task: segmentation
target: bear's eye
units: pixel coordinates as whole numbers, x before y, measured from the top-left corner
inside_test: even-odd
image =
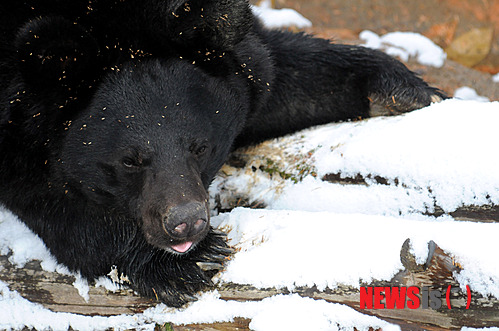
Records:
[[[208,146],[204,144],[199,144],[201,145],[195,144],[194,143],[189,147],[190,152],[196,156],[201,156],[207,152],[208,150]]]
[[[125,157],[124,159],[123,157],[122,164],[127,168],[134,168],[140,166],[140,163],[135,160],[134,159],[129,157]]]
[[[195,154],[199,156],[200,155],[204,154],[207,150],[207,146],[203,145],[204,146],[201,146],[195,150]]]
[[[201,145],[201,146],[196,147],[191,150],[191,151],[194,155],[198,156],[198,157],[203,155],[204,154],[205,154],[208,149],[209,148],[205,145]]]

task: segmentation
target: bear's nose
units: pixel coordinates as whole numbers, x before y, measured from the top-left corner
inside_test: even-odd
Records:
[[[190,202],[185,204],[173,206],[169,208],[163,219],[164,226],[169,235],[177,239],[192,237],[202,232],[208,225],[208,215],[206,206],[204,203],[196,202]]]

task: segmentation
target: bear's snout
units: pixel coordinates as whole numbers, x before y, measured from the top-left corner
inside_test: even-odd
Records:
[[[190,248],[190,243],[198,237],[203,235],[208,230],[209,224],[209,217],[206,204],[200,202],[192,201],[187,203],[170,207],[164,215],[163,218],[163,226],[168,235],[178,241],[187,240],[183,244],[171,246],[173,249],[182,253]]]

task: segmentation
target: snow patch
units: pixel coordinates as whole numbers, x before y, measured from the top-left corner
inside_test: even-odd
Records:
[[[364,46],[371,48],[384,50],[387,54],[398,57],[407,62],[410,57],[414,57],[420,64],[433,66],[438,68],[442,67],[447,56],[443,49],[438,46],[426,37],[420,34],[412,32],[393,32],[380,36],[373,32],[368,30],[366,30],[360,33],[359,38],[365,41]]]
[[[9,262],[16,266],[22,268],[28,262],[34,260],[39,260],[43,270],[52,272],[56,271],[61,274],[70,275],[72,274],[65,266],[58,264],[56,260],[48,251],[42,240],[28,229],[25,224],[21,222],[18,218],[9,211],[0,205],[0,255],[6,255],[11,254],[9,258]]]
[[[451,253],[464,269],[458,278],[463,287],[470,285],[472,289],[486,295],[499,296],[499,267],[493,263],[495,251],[495,239],[499,233],[499,225],[487,223],[457,222],[450,217],[392,217],[355,214],[342,214],[331,212],[311,212],[283,210],[257,210],[237,208],[230,213],[218,216],[221,220],[219,228],[229,230],[230,244],[235,246],[239,251],[228,264],[226,271],[219,276],[219,281],[253,285],[259,288],[277,287],[292,290],[296,287],[316,285],[320,291],[326,288],[334,289],[340,284],[359,287],[359,281],[389,280],[403,268],[400,261],[400,250],[404,241],[409,237],[415,255],[418,261],[425,262],[428,255],[428,242],[433,239],[443,250]]]
[[[481,102],[450,99],[423,109],[395,117],[374,118],[364,121],[330,124],[307,130],[270,142],[268,149],[295,156],[315,171],[316,177],[308,176],[296,184],[289,180],[276,180],[265,173],[243,170],[225,178],[218,177],[211,189],[231,188],[237,193],[264,201],[269,208],[311,211],[328,211],[342,213],[360,213],[372,215],[396,216],[418,213],[433,213],[436,206],[449,213],[464,205],[476,205],[499,204],[499,174],[496,154],[489,152],[495,149],[494,142],[499,141],[499,132],[494,128],[499,118],[499,102]],[[334,184],[322,181],[323,176],[334,174],[342,178],[364,178],[367,186]],[[282,167],[290,172],[297,168],[296,164]],[[272,161],[277,162],[282,156],[277,154]],[[376,178],[382,178],[387,183],[378,183]]]
[[[330,125],[303,133],[308,143],[322,146],[317,148],[313,156],[319,179],[328,174],[341,174],[341,176],[355,178],[358,174],[365,178],[378,176],[389,180],[393,186],[406,186],[408,194],[414,190],[435,200],[436,205],[449,213],[464,205],[472,205],[499,204],[499,172],[497,168],[497,156],[489,151],[494,150],[494,142],[499,141],[499,132],[494,128],[499,118],[499,102],[484,103],[451,99],[402,116],[387,118],[377,118],[361,122]],[[415,202],[420,204],[427,200],[423,198]],[[311,146],[305,144],[304,149],[309,150]]]
[[[56,313],[49,310],[38,304],[32,303],[23,298],[16,292],[10,290],[6,284],[0,281],[0,330],[21,330],[25,328],[41,330],[67,330],[71,328],[75,330],[87,331],[98,330],[105,330],[112,328],[119,330],[131,329],[135,328],[141,330],[154,330],[155,323],[146,323],[144,318],[135,316],[125,315],[106,317],[96,316],[92,317],[66,313]]]
[[[232,321],[234,317],[251,318],[250,329],[260,331],[283,330],[352,330],[354,326],[359,330],[366,330],[370,328],[388,330],[400,330],[398,326],[392,325],[375,317],[364,315],[349,307],[339,304],[329,303],[323,300],[316,300],[301,297],[295,294],[289,295],[278,295],[264,299],[258,302],[241,302],[220,300],[218,291],[202,294],[200,301],[190,304],[187,308],[175,312],[162,306],[143,312],[150,320],[157,320],[176,324],[197,323],[212,323],[216,321]]]
[[[87,302],[89,301],[89,288],[88,281],[84,278],[78,273],[75,280],[72,284],[77,290],[80,296]]]
[[[482,96],[478,95],[476,91],[472,88],[466,86],[462,86],[464,87],[457,88],[454,93],[454,98],[464,100],[472,100],[480,102],[490,102],[489,98]]]
[[[312,25],[311,21],[307,19],[293,9],[288,8],[278,9],[274,9],[271,7],[270,0],[260,2],[259,6],[250,5],[253,12],[261,21],[266,27],[271,29],[289,27],[294,26],[292,27],[302,28],[311,27]]]

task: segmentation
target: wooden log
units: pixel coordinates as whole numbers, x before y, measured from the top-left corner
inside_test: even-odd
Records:
[[[344,286],[319,292],[316,288],[305,288],[301,287],[294,289],[292,293],[297,293],[302,296],[348,305],[362,313],[373,315],[404,327],[408,330],[416,330],[420,328],[427,330],[443,328],[448,329],[460,328],[464,326],[478,327],[499,326],[499,299],[493,298],[486,298],[475,292],[471,292],[471,301],[468,309],[466,309],[468,298],[467,294],[459,290],[459,284],[455,281],[453,273],[461,270],[456,261],[433,242],[429,243],[429,255],[424,265],[418,265],[415,258],[410,252],[410,243],[407,239],[400,252],[402,263],[406,269],[399,273],[389,282],[374,282],[363,286],[392,287],[407,287],[414,286],[420,289],[426,286],[429,290],[436,290],[442,293],[442,307],[438,309],[425,309],[421,306],[417,309],[361,309],[359,288]],[[289,294],[287,289],[269,289],[261,290],[248,285],[225,284],[219,291],[223,299],[229,300],[249,300],[260,299],[277,294]],[[451,286],[450,300],[452,310],[446,306],[446,290]]]
[[[487,223],[499,222],[499,206],[492,204],[488,205],[479,206],[471,205],[467,205],[457,208],[455,211],[448,213],[438,206],[434,205],[434,211],[425,214],[429,216],[440,216],[447,214],[451,216],[457,220],[464,221],[482,222]],[[360,175],[353,177],[343,177],[339,174],[328,174],[322,177],[322,180],[333,183],[348,185],[362,185],[367,186],[366,178]],[[385,178],[377,176],[368,179],[382,185],[388,185],[389,181]],[[394,184],[398,184],[396,180]]]
[[[313,153],[302,155],[287,154],[281,150],[287,145],[298,144],[297,137],[293,136],[282,138],[276,143],[267,141],[255,146],[237,150],[231,154],[230,158],[221,170],[220,176],[228,178],[241,172],[248,174],[254,173],[256,179],[260,174],[266,174],[271,180],[275,182],[274,187],[284,186],[285,181],[299,182],[306,176],[317,176],[312,161],[309,165],[307,161]],[[433,205],[433,211],[427,211],[424,215],[437,217],[447,214],[460,221],[467,221],[491,223],[499,221],[499,206],[492,204],[479,206],[473,205],[464,205],[451,212],[446,212],[438,205]],[[236,207],[264,208],[266,204],[260,201],[253,201],[247,193],[237,188],[227,188],[222,185],[219,189],[220,193],[215,199],[219,211],[229,211]],[[338,173],[325,174],[321,179],[328,182],[337,184],[366,186],[373,182],[382,185],[390,185],[391,181],[395,185],[400,185],[398,179],[389,180],[380,176],[363,176],[359,174],[351,177],[345,177]]]
[[[448,213],[438,206],[434,206],[435,211],[430,213],[431,212],[425,214],[429,216],[440,216],[447,214],[451,216],[457,220],[466,221],[483,222],[488,223],[495,222],[499,222],[499,206],[491,204],[491,205],[476,206],[472,205],[468,205],[457,208],[455,211]],[[323,176],[322,180],[335,183],[350,185],[368,185],[365,178],[360,175],[352,178],[350,177],[343,177],[339,174],[328,174]],[[379,184],[384,185],[388,185],[389,181],[385,178],[378,176],[369,179],[374,181]],[[396,186],[398,184],[396,180],[395,182]]]
[[[419,266],[411,253],[410,242],[406,240],[401,250],[401,260],[405,268],[390,281],[376,281],[362,286],[402,287],[417,286],[418,288],[427,287],[431,290],[442,291],[442,307],[438,309],[407,309],[361,309],[359,288],[344,286],[320,291],[315,287],[300,287],[292,291],[302,296],[348,305],[362,313],[375,316],[401,326],[403,330],[426,330],[453,329],[465,326],[478,327],[499,326],[499,300],[495,298],[487,298],[471,291],[471,303],[467,310],[467,293],[459,290],[453,274],[460,271],[460,266],[455,260],[434,243],[430,242],[429,255],[425,264]],[[6,256],[0,256],[0,280],[7,283],[11,289],[17,291],[28,300],[38,303],[53,311],[66,312],[87,315],[110,315],[139,313],[156,304],[153,300],[142,298],[127,289],[116,293],[90,286],[89,300],[85,301],[73,286],[74,277],[43,271],[37,261],[26,264],[24,268],[17,268],[11,264]],[[229,283],[217,286],[222,299],[239,301],[258,300],[278,294],[286,294],[291,293],[286,289],[260,289],[247,285]],[[199,330],[243,330],[248,329],[249,320],[237,319],[232,323],[221,323],[197,325],[189,329]],[[451,310],[446,305],[446,291],[449,285],[453,289],[450,293]],[[182,327],[175,326],[175,330],[182,330]],[[160,331],[162,326],[158,326]]]
[[[235,318],[233,322],[228,322],[208,324],[198,324],[176,325],[172,326],[173,331],[240,331],[249,330],[249,324],[252,320],[241,318]],[[166,329],[164,330],[154,330],[157,331],[171,331]]]
[[[89,300],[87,301],[81,296],[73,285],[75,281],[75,277],[52,272],[42,271],[39,261],[32,261],[28,263],[22,268],[17,268],[10,263],[7,256],[0,256],[0,280],[8,284],[10,289],[16,291],[22,296],[32,302],[39,303],[50,310],[58,312],[67,312],[85,315],[97,315],[106,316],[122,314],[131,314],[143,312],[146,309],[155,305],[154,301],[139,296],[128,290],[123,290],[116,292],[111,292],[101,287],[90,286],[89,293]]]

